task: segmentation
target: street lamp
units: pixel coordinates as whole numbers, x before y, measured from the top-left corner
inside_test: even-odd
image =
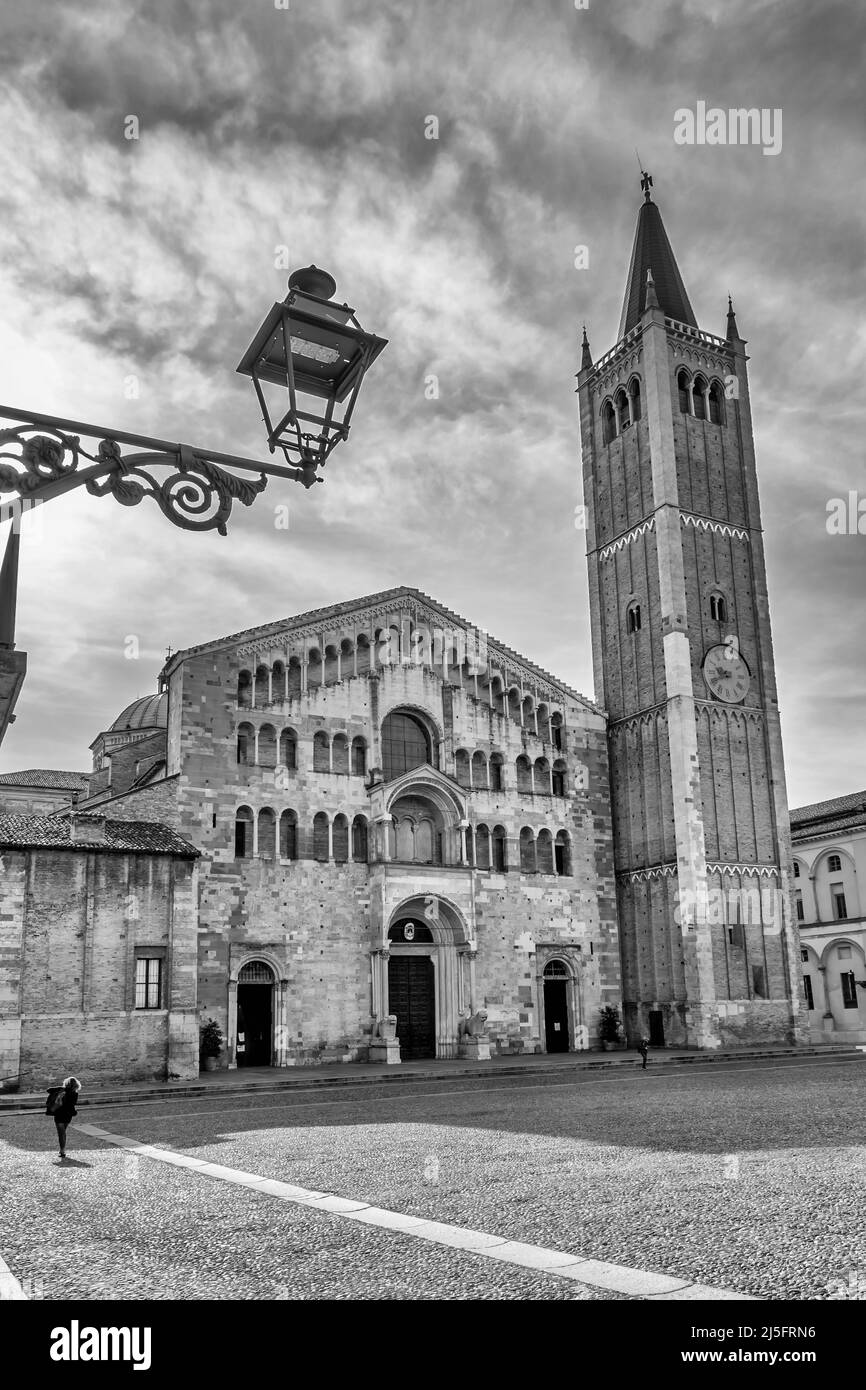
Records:
[[[251,377],[264,415],[270,453],[281,450],[287,463],[262,462],[100,426],[38,414],[0,405],[0,419],[14,422],[0,431],[0,495],[13,494],[0,503],[1,521],[84,485],[93,496],[111,495],[122,505],[133,506],[149,495],[173,524],[194,531],[213,529],[224,535],[234,500],[249,507],[271,476],[300,481],[307,489],[320,479],[317,472],[337,443],[348,436],[349,423],[365,373],[387,342],[362,330],[349,307],[330,302],[337,285],[329,274],[312,266],[291,275],[287,300],[273,306],[236,370]],[[262,383],[274,384],[286,391],[288,408],[273,422]],[[324,414],[314,414],[306,404],[306,396],[325,403]],[[139,452],[123,453],[121,445],[134,446]],[[171,469],[167,477],[158,470]]]
[[[347,437],[351,418],[364,375],[386,345],[386,341],[363,330],[350,306],[333,302],[337,282],[326,272],[312,265],[291,275],[286,299],[272,306],[236,369],[251,378],[262,410],[270,452],[281,449],[288,462],[294,456],[300,461],[305,486],[311,486],[335,445]],[[304,395],[323,402],[323,415],[300,407]]]

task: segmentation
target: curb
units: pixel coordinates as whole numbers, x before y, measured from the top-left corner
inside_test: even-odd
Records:
[[[92,1091],[78,1102],[79,1108],[133,1104],[144,1101],[182,1097],[234,1096],[282,1091],[393,1085],[411,1086],[437,1080],[459,1081],[481,1079],[548,1076],[565,1076],[594,1071],[614,1071],[639,1067],[638,1058],[630,1054],[618,1058],[577,1061],[573,1063],[508,1065],[484,1064],[462,1067],[453,1064],[422,1071],[397,1072],[384,1068],[374,1074],[351,1074],[351,1064],[346,1064],[347,1075],[318,1076],[315,1068],[274,1068],[272,1076],[253,1081],[205,1082],[158,1082],[154,1084]],[[648,1070],[678,1066],[709,1066],[739,1061],[817,1057],[853,1057],[859,1052],[866,1055],[866,1049],[835,1045],[785,1049],[757,1049],[720,1053],[688,1053],[655,1056]],[[0,1115],[36,1112],[44,1108],[45,1092],[0,1094]]]

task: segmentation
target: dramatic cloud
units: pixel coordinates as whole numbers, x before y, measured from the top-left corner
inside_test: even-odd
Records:
[[[334,453],[325,487],[271,484],[250,510],[236,508],[226,539],[177,532],[148,501],[132,510],[76,493],[52,504],[23,547],[17,641],[30,657],[27,683],[3,750],[4,766],[88,767],[87,745],[130,699],[152,690],[168,644],[175,648],[403,582],[423,589],[582,690],[593,694],[583,537],[572,525],[582,486],[574,381],[584,320],[597,357],[614,343],[639,198],[634,147],[648,168],[700,324],[720,333],[729,289],[752,354],[751,379],[790,794],[793,805],[863,787],[863,537],[827,535],[826,501],[866,487],[863,464],[863,233],[857,32],[863,20],[849,5],[710,0],[592,0],[585,11],[566,1],[400,0],[156,3],[135,8],[97,1],[85,11],[57,2],[0,11],[0,176],[5,195],[0,234],[4,400],[38,411],[265,458],[254,393],[233,370],[269,304],[286,292],[281,259],[327,266],[364,324],[391,341],[364,388],[349,441]],[[697,104],[782,108],[783,152],[769,159],[756,147],[676,146],[673,112]],[[290,531],[275,528],[275,506],[290,504]],[[574,269],[576,245],[589,246],[589,269]],[[138,119],[140,139],[124,138],[128,116]],[[439,399],[424,395],[430,374],[439,377]]]

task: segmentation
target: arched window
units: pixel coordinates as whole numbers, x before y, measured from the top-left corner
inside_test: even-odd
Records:
[[[551,789],[550,766],[546,758],[541,757],[536,759],[533,770],[533,789],[536,794],[551,794]]]
[[[699,376],[694,378],[692,390],[693,408],[695,417],[702,420],[707,419],[707,404],[706,400],[707,384],[703,377]]]
[[[640,383],[638,379],[634,378],[629,386],[629,394],[632,424],[642,419]]]
[[[563,725],[561,713],[555,712],[551,717],[551,737],[554,748],[561,752],[563,746]]]
[[[798,861],[794,859],[793,864],[793,877],[800,877],[800,865]]]
[[[522,724],[522,704],[519,690],[515,687],[511,687],[508,691],[507,696],[509,717],[513,719],[517,724]]]
[[[617,417],[618,433],[621,433],[623,429],[629,426],[630,420],[628,406],[628,399],[624,389],[620,388],[615,395],[614,404],[615,412]]]
[[[726,599],[720,594],[715,593],[710,596],[710,615],[712,620],[722,623],[726,622],[728,618],[727,606]]]
[[[534,703],[531,696],[527,695],[522,701],[521,714],[521,720],[523,727],[534,731],[535,726],[534,719]]]
[[[532,793],[532,772],[529,760],[525,755],[520,755],[516,761],[516,769],[517,789],[519,792]]]
[[[269,673],[266,666],[262,665],[257,667],[255,674],[255,705],[260,708],[266,706],[269,702]]]
[[[282,729],[280,737],[280,754],[279,761],[281,765],[292,771],[297,770],[297,736],[294,730],[290,728]]]
[[[338,678],[338,660],[337,649],[332,645],[328,645],[325,650],[325,655],[323,679],[325,684],[333,684],[337,682]]]
[[[252,676],[249,670],[240,670],[238,678],[238,686],[237,703],[240,708],[250,708],[252,704]]]
[[[285,665],[282,661],[278,660],[273,665],[271,676],[271,684],[272,700],[275,702],[281,702],[285,699],[286,681],[286,670]]]
[[[344,638],[340,644],[340,662],[341,678],[345,680],[353,676],[354,654],[354,648],[350,639]]]
[[[508,866],[507,859],[507,839],[504,827],[498,825],[494,827],[492,838],[492,864],[495,871],[506,872]]]
[[[490,689],[491,695],[491,702],[495,711],[501,714],[505,715],[505,697],[503,683],[499,676],[494,676],[491,681]]]
[[[258,818],[258,855],[263,858],[274,858],[276,851],[276,818],[273,809],[265,807],[260,810]]]
[[[253,726],[248,723],[242,723],[237,729],[237,761],[239,765],[249,765],[254,762],[255,754],[255,736]]]
[[[476,867],[480,869],[490,869],[490,837],[488,827],[482,824],[476,827],[475,836]]]
[[[635,633],[641,629],[641,605],[634,601],[628,604],[626,616],[627,630],[630,633]]]
[[[489,766],[490,776],[490,789],[494,791],[503,791],[503,762],[502,755],[498,753],[491,754]]]
[[[544,703],[540,703],[537,709],[537,724],[538,734],[541,739],[546,742],[550,742],[550,720],[549,707]]]
[[[616,423],[616,415],[612,401],[608,400],[603,406],[602,411],[603,443],[607,445],[613,442],[616,437],[617,430]]]
[[[366,745],[365,740],[361,737],[354,737],[352,744],[352,775],[364,777],[366,771]]]
[[[308,652],[307,663],[307,685],[308,689],[322,684],[323,674],[322,659],[321,654],[317,648],[313,648]]]
[[[382,753],[385,779],[389,781],[414,768],[433,762],[429,737],[423,725],[411,715],[399,712],[387,715],[382,725]]]
[[[572,872],[570,843],[568,833],[561,829],[556,836],[554,848],[555,860],[555,871],[558,876],[570,876]]]
[[[677,381],[679,404],[679,408],[682,413],[691,414],[691,405],[688,374],[685,370],[681,370],[678,374]]]
[[[535,841],[532,829],[525,827],[520,830],[519,846],[520,850],[520,867],[522,873],[536,873],[536,862]]]
[[[320,812],[315,815],[313,823],[313,858],[320,862],[327,862],[329,858],[329,826],[327,814]]]
[[[552,773],[552,795],[561,797],[565,795],[566,783],[566,765],[564,761],[560,759],[554,763]]]
[[[722,387],[718,381],[713,381],[710,386],[708,398],[709,414],[709,419],[712,424],[719,425],[724,425],[724,395]]]
[[[280,858],[294,860],[298,858],[297,827],[297,816],[294,810],[289,809],[282,812],[280,819]]]
[[[319,731],[314,735],[313,748],[313,770],[317,772],[330,772],[330,750],[328,736],[323,731]]]
[[[357,639],[357,672],[359,675],[368,673],[370,669],[370,644],[368,636],[362,632]]]
[[[235,858],[241,858],[251,857],[253,852],[253,813],[250,807],[244,806],[237,810],[235,818]]]
[[[343,734],[336,734],[333,739],[332,750],[332,769],[334,773],[349,775],[349,747],[347,737]]]
[[[335,863],[347,863],[349,858],[349,827],[347,817],[341,813],[334,817],[332,834],[333,858]]]
[[[302,673],[301,663],[297,657],[292,657],[289,662],[288,677],[288,694],[290,699],[299,696],[301,692]]]
[[[458,749],[455,756],[456,772],[456,777],[459,785],[465,788],[469,788],[470,784],[470,762],[468,752],[462,749]]]
[[[352,856],[354,861],[366,863],[368,858],[368,828],[366,819],[360,815],[356,815],[353,821],[352,832]]]
[[[487,761],[484,754],[480,751],[476,751],[472,757],[472,779],[473,787],[477,789],[487,789],[488,785],[488,780]]]
[[[263,767],[271,768],[276,766],[277,758],[277,737],[275,728],[269,724],[264,724],[259,728],[258,745],[258,764]]]
[[[537,840],[537,872],[545,874],[553,874],[554,870],[553,839],[550,831],[545,829],[540,831]]]

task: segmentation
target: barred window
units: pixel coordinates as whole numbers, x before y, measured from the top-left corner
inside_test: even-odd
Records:
[[[161,1009],[162,963],[162,957],[137,957],[136,962],[135,995],[135,1009]]]

